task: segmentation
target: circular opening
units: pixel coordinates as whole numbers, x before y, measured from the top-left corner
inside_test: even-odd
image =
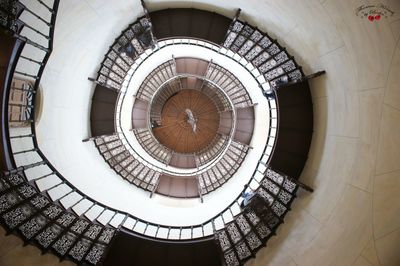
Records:
[[[154,135],[159,142],[174,152],[187,154],[188,153],[196,153],[206,148],[212,141],[216,137],[219,126],[220,117],[217,108],[212,99],[200,91],[192,89],[184,89],[175,93],[167,99],[165,103],[162,107],[161,116],[161,125],[152,122],[152,130]]]
[[[269,88],[268,83],[259,84],[263,80],[259,73],[251,68],[246,68],[249,64],[241,65],[225,51],[217,54],[216,49],[211,49],[205,43],[183,39],[178,44],[170,45],[168,40],[159,42],[159,49],[150,53],[148,57],[140,59],[126,79],[126,83],[122,86],[118,100],[116,116],[117,131],[122,141],[126,141],[128,149],[135,160],[142,162],[156,173],[179,177],[198,176],[200,184],[203,176],[212,175],[212,181],[214,185],[214,174],[216,179],[223,178],[221,185],[235,175],[237,166],[257,163],[258,160],[244,160],[262,152],[263,145],[257,145],[265,142],[268,137],[269,119],[263,120],[256,123],[254,118],[248,122],[236,116],[239,109],[242,117],[244,112],[253,108],[252,101],[257,98],[258,109],[251,112],[258,117],[270,116],[269,105],[259,90],[246,90],[246,88]],[[217,136],[205,149],[198,153],[187,154],[174,152],[161,143],[154,135],[153,126],[162,126],[161,113],[167,99],[175,93],[187,89],[200,91],[201,84],[205,85],[201,92],[209,97],[217,108],[220,120]],[[254,135],[258,137],[256,147],[250,151],[244,151]],[[165,91],[167,84],[171,87],[164,100],[158,102],[158,95]],[[249,124],[254,124],[254,128],[247,132],[242,129]],[[221,171],[216,172],[213,168],[220,168],[222,163],[229,163],[231,166],[223,166]],[[250,135],[242,146],[241,138],[244,134]],[[236,152],[244,152],[243,156],[235,156]],[[268,131],[266,136],[260,133]],[[237,122],[242,124],[237,128]],[[241,160],[232,164],[231,160],[236,161]],[[220,187],[213,185],[213,189]]]

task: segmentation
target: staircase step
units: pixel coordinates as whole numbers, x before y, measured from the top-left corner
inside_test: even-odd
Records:
[[[284,220],[285,215],[290,209],[290,205],[295,197],[298,186],[285,175],[267,167],[264,178],[260,181],[260,187],[257,189],[247,205],[242,209],[242,212],[235,216],[233,220],[225,225],[223,228],[215,232],[216,240],[223,254],[226,265],[242,265],[249,259],[255,255],[259,249],[265,246],[270,237],[274,235],[278,227]]]

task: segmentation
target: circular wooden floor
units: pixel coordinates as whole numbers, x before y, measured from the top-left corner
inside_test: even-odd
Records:
[[[215,105],[209,97],[198,91],[185,89],[170,98],[165,104],[161,115],[162,125],[153,129],[154,136],[165,146],[178,153],[193,153],[199,151],[204,148],[213,140],[217,133],[220,119],[219,114]]]

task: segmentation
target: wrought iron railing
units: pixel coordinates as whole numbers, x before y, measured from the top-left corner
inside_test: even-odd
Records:
[[[238,60],[236,55],[229,50],[203,40],[179,38],[177,38],[165,40],[161,40],[158,42],[157,49],[145,51],[145,53],[132,65],[132,69],[136,70],[145,60],[155,52],[164,47],[177,44],[187,44],[205,47],[205,48],[213,50],[229,58],[233,58],[237,61],[259,82],[259,86],[262,91],[266,93],[268,92],[271,97],[275,94],[270,87],[268,82],[264,79],[263,75],[251,64]],[[277,99],[270,97],[268,102],[269,106],[269,114],[271,121],[271,126],[269,129],[268,133],[270,137],[264,149],[263,154],[255,169],[249,182],[250,185],[253,189],[259,187],[263,177],[263,173],[267,169],[265,165],[268,165],[272,153],[274,148],[278,127],[278,112]],[[195,236],[200,232],[200,236],[208,236],[213,233],[208,229],[214,228],[213,229],[223,228],[224,224],[232,220],[234,216],[240,213],[241,196],[239,194],[236,199],[220,213],[205,223],[188,227],[179,227],[179,230],[185,230],[192,233],[185,235]],[[172,235],[178,235],[178,232],[171,234],[156,234],[150,236],[157,237],[162,237],[162,235],[169,237]],[[117,130],[117,134],[124,139],[124,134],[121,130]],[[121,86],[121,91],[127,90],[127,82]],[[143,158],[137,153],[138,158],[143,162]],[[131,76],[126,79],[130,79],[135,71],[131,71]],[[118,126],[118,117],[120,120],[120,113],[117,117],[117,128]],[[184,233],[179,233],[180,238],[184,236]],[[148,233],[145,229],[142,233]],[[157,228],[153,226],[150,228]]]
[[[5,176],[11,176],[17,174],[25,177],[24,183],[35,184],[42,195],[45,195],[54,202],[59,203],[65,210],[74,211],[79,217],[86,217],[89,221],[116,228],[122,226],[135,232],[155,238],[160,238],[176,240],[185,239],[196,239],[213,236],[214,230],[221,229],[237,215],[241,212],[240,205],[242,200],[240,194],[223,210],[217,215],[203,223],[189,226],[173,226],[151,223],[127,213],[109,207],[89,197],[78,189],[59,173],[55,167],[49,162],[39,147],[36,137],[34,115],[35,107],[32,108],[32,115],[31,130],[19,133],[11,131],[10,141],[31,141],[31,147],[23,150],[15,150],[13,156],[18,164],[4,172]],[[20,58],[38,66],[37,72],[21,72],[22,68],[14,73],[35,80],[34,90],[38,89],[41,76],[52,49],[55,17],[59,1],[55,1],[53,8],[49,9],[51,16],[49,31],[50,38],[47,47],[41,45],[21,34],[15,33],[18,39],[25,40],[27,44],[43,52],[44,56],[40,58],[23,54]],[[269,112],[272,123],[269,132],[270,138],[249,182],[250,187],[255,189],[260,186],[266,172],[270,157],[273,152],[278,126],[278,108],[276,99],[269,99]],[[238,57],[228,49],[202,40],[176,38],[168,40],[161,40],[154,52],[166,46],[178,44],[187,44],[201,46],[215,51],[229,58]],[[259,81],[260,88],[264,91],[272,91],[264,77],[251,63],[241,63],[244,68]],[[131,67],[136,68],[144,61],[142,59],[133,62]],[[32,161],[28,162],[26,157],[19,159],[18,157],[29,152]],[[39,170],[35,176],[30,172],[34,169]],[[40,183],[49,184],[50,180],[54,185],[41,186]],[[120,44],[112,48],[113,52],[117,51]],[[103,79],[103,74],[99,72],[99,82]],[[110,78],[105,77],[105,83],[114,87],[106,81]],[[147,55],[154,53],[146,51]],[[116,88],[121,89],[120,84]]]
[[[161,119],[161,115],[162,107],[169,98],[178,91],[182,90],[182,85],[169,89],[171,84],[180,84],[182,79],[191,78],[196,79],[202,83],[201,89],[202,93],[207,94],[217,107],[218,111],[222,112],[231,110],[233,114],[232,121],[232,125],[230,131],[227,135],[230,138],[234,134],[235,128],[234,106],[228,97],[225,87],[221,87],[217,84],[202,77],[189,74],[177,74],[164,80],[158,87],[154,87],[150,92],[151,96],[149,103],[149,111],[150,115],[147,122],[147,128],[152,128],[154,121],[160,126],[162,126]],[[139,129],[134,131],[138,141],[145,150],[155,158],[167,165],[172,155],[172,151],[160,144],[150,130],[144,132],[148,134],[138,134],[142,131]],[[197,168],[211,162],[224,151],[229,143],[227,140],[223,145],[216,150],[212,149],[213,154],[207,158],[210,159],[206,162],[197,158],[197,154],[194,154],[197,164]],[[140,88],[136,96],[142,100],[148,100],[142,98],[145,93],[150,96],[148,88],[149,86],[146,78],[144,83],[145,85]],[[165,156],[165,152],[169,152],[170,156]],[[168,62],[161,65],[167,65],[167,69],[169,66]],[[158,72],[159,67],[154,72]],[[197,175],[195,171],[192,175]],[[209,86],[202,87],[206,84]],[[178,156],[176,152],[174,156]]]
[[[179,38],[173,38],[166,40],[158,40],[157,49],[153,50],[146,50],[135,62],[132,66],[132,69],[126,77],[125,82],[121,85],[119,98],[116,107],[116,133],[119,135],[120,139],[128,145],[128,149],[135,158],[140,161],[145,161],[147,165],[152,165],[152,168],[158,171],[174,175],[187,175],[187,173],[182,174],[182,173],[159,167],[146,159],[136,152],[136,150],[127,140],[126,136],[121,127],[121,117],[122,113],[119,111],[122,105],[129,84],[135,72],[151,55],[160,50],[172,45],[187,44],[187,45],[200,46],[214,51],[220,54],[238,61],[234,53],[233,55],[228,49],[203,40]],[[240,62],[245,69],[256,79],[262,91],[271,91],[269,84],[259,72],[250,64],[244,64]],[[271,121],[276,121],[277,114],[271,116]],[[216,163],[219,157],[223,156],[223,152],[220,156],[216,157],[212,163]],[[276,109],[272,109],[272,112],[276,112]],[[276,100],[271,98],[271,102]],[[203,171],[200,168],[198,172]],[[206,166],[210,167],[211,163]],[[273,133],[271,137],[275,137]],[[276,128],[275,126],[272,131]]]
[[[3,171],[0,181],[0,219],[9,231],[17,231],[25,241],[38,245],[42,249],[54,251],[61,258],[68,257],[79,263],[97,264],[102,256],[115,232],[123,227],[131,231],[157,241],[167,239],[171,242],[190,239],[194,241],[211,238],[215,235],[227,265],[239,265],[252,256],[273,235],[289,209],[300,183],[268,166],[273,154],[278,133],[279,117],[278,103],[274,92],[269,85],[276,86],[283,82],[294,82],[303,76],[301,69],[279,44],[267,35],[248,25],[235,19],[222,46],[216,45],[203,40],[181,38],[161,40],[153,51],[147,49],[152,46],[154,39],[149,28],[149,16],[142,18],[123,34],[133,38],[123,41],[118,39],[110,50],[99,72],[98,82],[110,88],[121,90],[126,89],[124,82],[129,70],[134,70],[150,55],[166,46],[178,44],[187,44],[205,47],[238,62],[257,80],[262,91],[268,99],[270,122],[268,131],[269,137],[260,159],[248,182],[249,187],[257,192],[257,199],[262,201],[260,205],[247,210],[242,208],[242,198],[239,194],[225,209],[210,219],[200,224],[185,226],[172,226],[152,223],[130,214],[107,206],[83,193],[61,175],[47,159],[39,147],[35,129],[35,112],[37,108],[33,99],[37,92],[43,71],[52,50],[55,20],[59,0],[54,0],[52,8],[40,0],[33,0],[26,5],[13,1],[2,1],[0,11],[0,23],[9,29],[15,38],[25,43],[27,50],[24,49],[13,74],[17,77],[30,80],[34,85],[29,90],[31,98],[24,105],[27,111],[22,118],[30,127],[26,129],[9,129],[11,149],[7,155],[12,159],[12,165]],[[101,139],[95,139],[97,145],[105,147],[116,165],[123,163],[128,155],[127,151],[119,149],[120,145],[106,145],[116,141],[123,136],[123,132],[118,131],[115,139],[101,143]],[[157,186],[158,178],[151,179],[153,168],[149,165],[140,169],[141,182],[136,185],[152,190]],[[48,19],[38,15],[27,5],[35,2],[50,13]],[[24,12],[30,14],[48,28],[48,33],[43,32],[43,27],[36,28],[34,23],[23,19]],[[238,105],[249,100],[237,94]],[[212,189],[215,185],[211,183],[198,189]],[[1,125],[8,131],[8,123]],[[200,182],[206,183],[204,178]]]

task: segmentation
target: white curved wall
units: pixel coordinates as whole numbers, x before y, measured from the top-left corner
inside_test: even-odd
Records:
[[[53,52],[42,81],[43,93],[43,114],[37,128],[39,145],[46,156],[59,172],[82,192],[105,205],[130,214],[150,222],[169,226],[188,226],[204,223],[221,212],[234,201],[250,178],[263,151],[267,138],[268,119],[267,102],[259,89],[251,92],[251,97],[259,103],[256,109],[256,114],[265,119],[260,119],[254,130],[254,139],[251,144],[256,148],[251,150],[235,176],[215,193],[211,193],[204,196],[204,204],[198,199],[179,200],[167,199],[161,195],[150,199],[150,193],[131,185],[112,170],[101,156],[92,142],[82,143],[82,139],[89,136],[90,123],[89,116],[92,93],[94,85],[86,79],[90,76],[95,76],[95,72],[103,59],[103,54],[107,52],[115,37],[104,33],[104,31],[116,32],[108,28],[118,28],[117,34],[137,17],[143,15],[139,12],[125,23],[118,20],[103,21],[102,15],[91,18],[82,19],[83,10],[77,13],[75,9],[61,8],[58,21],[56,26],[61,33],[56,35]],[[133,77],[129,87],[138,87],[153,67],[161,61],[171,58],[173,53],[176,57],[183,56],[188,51],[175,51],[171,47],[167,47],[148,59]],[[222,55],[214,54],[200,48],[191,48],[204,57],[212,57],[218,63],[222,63]],[[257,88],[257,83],[249,78],[250,74],[246,72],[236,75],[245,84]],[[125,132],[129,131],[131,118],[122,116]],[[242,71],[237,65],[232,65],[232,73]],[[81,9],[85,9],[86,3],[80,3]],[[141,12],[141,6],[136,9]],[[130,115],[131,111],[123,113]],[[91,13],[89,8],[86,12]]]
[[[283,225],[279,229],[277,234],[249,265],[400,265],[399,245],[400,241],[400,82],[399,74],[400,62],[400,1],[381,1],[397,12],[393,17],[373,23],[355,16],[353,11],[362,4],[380,2],[374,1],[327,0],[323,1],[260,1],[247,1],[243,11],[247,17],[273,34],[290,50],[304,67],[306,74],[323,69],[327,71],[326,76],[312,82],[315,117],[314,136],[310,156],[301,180],[315,188],[314,194],[301,193]]]
[[[400,2],[396,0],[371,1],[351,0],[283,0],[279,1],[267,0],[259,1],[208,0],[204,1],[172,1],[147,1],[150,9],[157,9],[166,7],[191,6],[213,10],[231,16],[236,8],[242,8],[242,17],[279,39],[303,66],[306,73],[324,69],[328,72],[326,76],[312,82],[315,114],[315,131],[310,157],[301,180],[315,188],[314,194],[301,193],[278,232],[248,265],[400,265],[400,124]],[[95,76],[93,66],[98,66],[111,40],[141,12],[139,1],[65,0],[61,4],[57,27],[55,49],[43,80],[43,88],[55,88],[45,90],[45,104],[42,127],[49,133],[41,136],[42,143],[46,143],[46,153],[58,168],[64,166],[66,177],[72,165],[68,164],[69,156],[63,152],[70,141],[79,142],[87,135],[88,125],[75,124],[75,118],[84,114],[88,116],[92,85],[86,81],[86,76]],[[395,13],[393,17],[373,22],[354,16],[354,10],[363,3],[386,3]],[[12,251],[0,256],[0,261],[12,266]],[[67,129],[59,130],[59,119],[77,129],[71,132]],[[100,171],[112,171],[105,165]],[[82,145],[82,149],[89,149],[88,145]],[[99,176],[99,182],[106,182]],[[64,96],[62,91],[69,91]],[[51,148],[58,144],[58,149]]]

